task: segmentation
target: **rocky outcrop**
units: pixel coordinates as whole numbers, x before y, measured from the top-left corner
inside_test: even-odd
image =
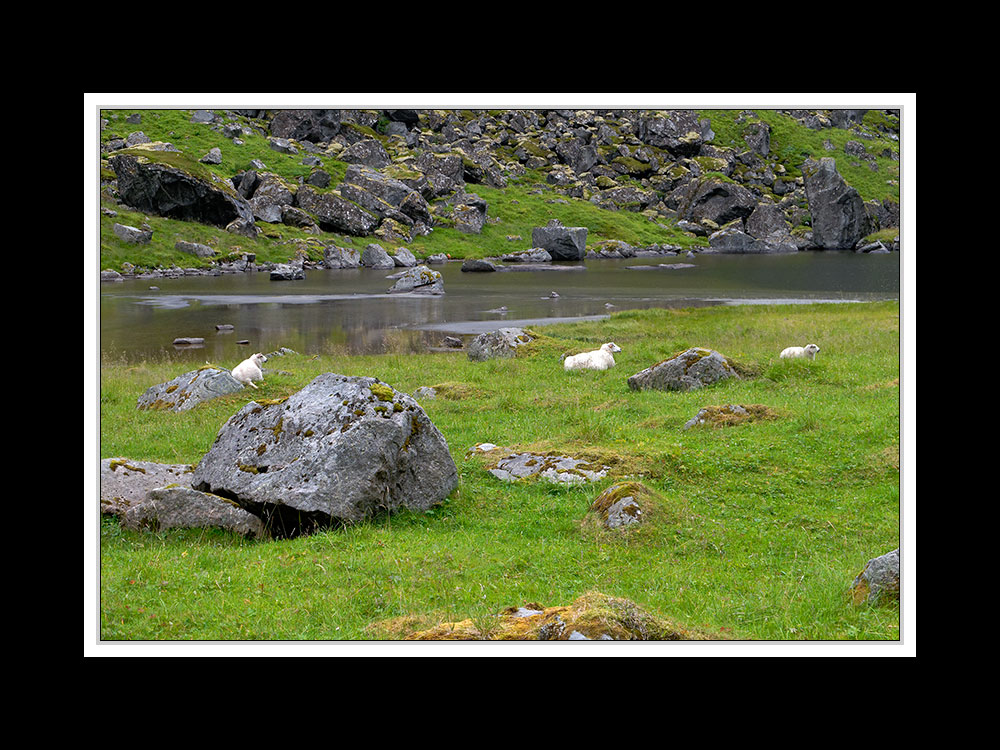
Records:
[[[813,247],[826,250],[851,250],[869,231],[869,223],[864,203],[857,190],[846,183],[838,172],[834,158],[825,157],[819,160],[807,159],[802,168],[811,217]]]
[[[119,195],[124,203],[135,209],[175,219],[194,221],[224,227],[239,219],[249,226],[254,224],[253,212],[247,202],[226,182],[217,178],[210,182],[169,164],[153,161],[148,158],[129,154],[116,154],[110,158],[109,162],[117,177]]]
[[[373,378],[324,373],[282,402],[250,402],[223,424],[212,447],[198,465],[190,482],[195,489],[227,497],[264,520],[273,534],[284,537],[335,524],[350,523],[403,509],[425,510],[443,501],[457,486],[457,470],[443,436],[414,399]]]

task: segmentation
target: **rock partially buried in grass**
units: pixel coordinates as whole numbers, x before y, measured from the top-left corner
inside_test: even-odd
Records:
[[[718,406],[708,406],[701,408],[697,414],[683,426],[684,430],[706,425],[716,427],[737,425],[742,423],[776,418],[777,414],[768,406],[761,404],[750,404],[744,405],[731,404]]]
[[[470,344],[468,348],[468,356],[470,360],[479,361],[496,358],[510,358],[516,356],[517,348],[532,341],[533,337],[521,328],[507,327],[478,335]]]
[[[588,592],[567,606],[544,607],[533,602],[521,607],[509,607],[497,615],[442,624],[406,636],[405,640],[574,641],[581,640],[604,641],[646,641],[723,640],[723,636],[700,629],[684,626],[648,612],[630,600],[610,596],[597,592]]]
[[[549,482],[559,484],[579,484],[600,479],[606,476],[609,469],[607,466],[595,466],[587,461],[566,456],[533,454],[528,452],[502,457],[489,472],[499,479],[509,482],[532,477],[537,477]]]
[[[137,409],[144,410],[151,409],[155,410],[186,411],[207,400],[241,391],[243,387],[228,370],[212,367],[205,367],[185,373],[168,382],[150,386],[137,401]]]
[[[900,592],[900,551],[897,549],[878,557],[869,560],[864,569],[854,580],[852,587],[852,596],[856,604],[866,603],[873,604],[899,598]]]
[[[634,390],[653,389],[671,391],[685,391],[698,389],[732,377],[740,378],[734,365],[728,358],[716,351],[701,347],[694,347],[631,376],[627,381],[630,388]]]
[[[444,500],[458,486],[457,470],[444,438],[412,396],[399,392],[377,379],[324,373],[285,400],[270,402],[250,402],[225,423],[208,453],[202,458],[192,478],[193,488],[233,499],[243,507],[264,519],[274,536],[292,536],[318,528],[361,521],[381,513],[405,509],[426,510]]]

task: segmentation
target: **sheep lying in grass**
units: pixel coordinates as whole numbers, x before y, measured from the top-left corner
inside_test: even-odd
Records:
[[[613,354],[622,350],[615,343],[611,342],[602,345],[600,349],[566,357],[564,361],[564,369],[568,371],[584,369],[605,370],[615,366]]]
[[[820,350],[818,346],[814,344],[809,344],[804,347],[789,347],[784,349],[780,354],[780,358],[804,358],[813,359]]]
[[[255,380],[263,381],[262,364],[267,360],[266,356],[260,353],[256,353],[233,368],[231,372],[234,378],[242,384],[251,386],[256,389],[258,387],[252,382]]]

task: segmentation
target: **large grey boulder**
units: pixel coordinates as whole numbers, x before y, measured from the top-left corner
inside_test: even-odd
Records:
[[[380,217],[395,218],[409,224],[419,221],[429,225],[432,221],[429,206],[421,194],[409,185],[401,181],[385,175],[370,167],[358,164],[351,164],[347,169],[344,179],[339,188],[342,196],[362,206],[368,211]]]
[[[739,376],[728,358],[716,351],[706,348],[694,347],[670,359],[663,361],[628,378],[628,386],[634,390],[653,389],[671,391],[683,391],[694,390],[730,378]]]
[[[376,243],[369,243],[361,253],[360,258],[360,265],[363,267],[379,269],[391,269],[395,268],[395,263],[386,250]]]
[[[295,197],[297,206],[315,217],[320,227],[326,231],[341,232],[355,236],[364,236],[372,233],[379,224],[380,218],[356,203],[335,192],[319,192],[309,185],[301,185],[297,191]]]
[[[103,515],[122,515],[132,506],[143,502],[151,489],[173,484],[190,487],[190,478],[194,467],[186,464],[164,464],[147,461],[138,461],[123,457],[103,458],[100,467],[100,508]]]
[[[469,359],[475,361],[483,361],[495,358],[508,358],[516,356],[516,348],[533,340],[533,338],[522,329],[514,327],[507,327],[478,335],[470,344],[468,350]]]
[[[377,379],[324,373],[281,403],[249,403],[227,421],[192,475],[193,488],[227,497],[267,521],[272,532],[281,537],[332,524],[357,522],[380,513],[406,509],[424,510],[443,501],[458,485],[457,470],[444,438],[412,396],[397,391]]]
[[[248,201],[256,219],[270,223],[283,223],[283,207],[294,205],[295,198],[294,194],[287,184],[277,175],[270,173],[257,173],[257,180],[252,196]]]
[[[361,264],[361,255],[359,251],[353,248],[344,248],[332,245],[324,248],[324,266],[331,269],[348,268],[358,268]]]
[[[669,195],[666,202],[668,206],[676,209],[680,218],[693,222],[701,222],[706,219],[721,227],[737,219],[744,220],[752,214],[757,204],[757,199],[748,189],[736,183],[713,175],[699,178],[677,188]]]
[[[171,218],[226,227],[235,221],[241,221],[251,227],[254,221],[253,213],[246,200],[239,196],[228,181],[212,176],[212,181],[195,176],[177,167],[130,154],[117,154],[108,160],[117,177],[118,191],[123,203],[138,210]]]
[[[155,410],[186,411],[207,400],[241,391],[243,387],[228,370],[212,367],[204,367],[197,370],[185,373],[167,382],[151,386],[138,399],[137,408],[141,410],[151,409]]]
[[[702,144],[715,138],[708,118],[701,118],[695,110],[667,110],[661,111],[641,112],[637,124],[637,137],[644,143],[669,150],[675,157],[696,156],[700,151]]]
[[[532,248],[541,248],[547,251],[553,260],[583,260],[585,256],[587,232],[587,227],[565,227],[556,219],[552,219],[546,227],[535,227],[532,231]]]
[[[813,245],[821,249],[840,250],[853,249],[859,240],[869,233],[869,223],[865,205],[858,191],[847,184],[837,170],[835,159],[826,157],[819,160],[807,159],[802,166],[802,170],[811,219]]]
[[[396,280],[393,286],[387,292],[391,294],[398,293],[410,293],[436,295],[441,295],[445,293],[442,274],[437,271],[430,269],[425,265],[405,269],[406,270],[396,275]]]
[[[341,111],[324,109],[294,109],[292,110],[281,110],[275,113],[270,123],[270,130],[271,134],[278,137],[318,143],[327,142],[340,133],[341,127]]]
[[[152,240],[153,232],[150,230],[142,230],[131,226],[114,223],[113,228],[114,234],[124,241],[133,244],[147,244]]]
[[[188,487],[163,487],[150,490],[143,501],[130,507],[121,519],[122,527],[136,531],[156,531],[173,528],[220,528],[249,537],[266,537],[267,533],[261,519],[245,510],[231,500],[215,495],[198,491]]]

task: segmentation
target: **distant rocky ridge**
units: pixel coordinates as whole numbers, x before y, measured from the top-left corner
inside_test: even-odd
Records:
[[[253,237],[268,223],[293,224],[317,235],[332,232],[394,244],[405,243],[442,225],[476,235],[490,219],[488,204],[473,192],[476,184],[500,188],[529,169],[541,169],[553,191],[590,202],[607,210],[644,212],[651,221],[672,222],[709,243],[701,252],[768,253],[808,250],[898,250],[898,246],[858,244],[872,231],[899,226],[899,206],[886,200],[865,202],[843,179],[829,156],[795,165],[803,176],[792,178],[783,159],[770,148],[770,126],[750,110],[738,115],[746,148],[716,146],[710,120],[691,110],[231,110],[221,115],[203,109],[192,114],[192,122],[217,130],[237,144],[241,135],[256,128],[275,151],[302,156],[302,163],[317,168],[294,185],[256,164],[225,181],[212,173],[179,168],[173,144],[150,143],[140,130],[103,144],[121,203],[145,212],[211,224]],[[860,162],[874,159],[863,143],[875,135],[862,121],[866,110],[784,110],[807,128],[848,127],[858,132],[847,151]],[[319,157],[349,164],[340,184],[333,184]],[[584,258],[584,248],[567,246],[565,255],[553,254],[553,260]],[[216,163],[218,154],[195,155],[207,163]],[[898,139],[898,132],[877,134]]]

